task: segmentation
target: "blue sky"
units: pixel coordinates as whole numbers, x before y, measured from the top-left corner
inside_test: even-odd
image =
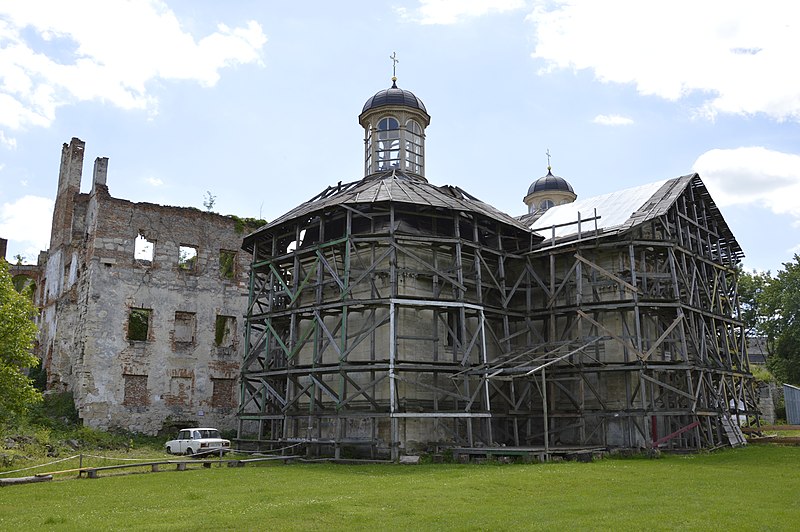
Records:
[[[746,253],[745,268],[777,270],[800,250],[800,71],[795,67],[800,49],[800,5],[792,1],[572,1],[490,0],[300,1],[294,2],[170,0],[0,1],[0,237],[9,238],[9,258],[21,253],[30,263],[47,244],[62,144],[75,135],[86,142],[83,190],[88,191],[94,158],[109,157],[108,186],[113,197],[201,208],[207,190],[216,197],[216,212],[273,219],[331,184],[363,177],[363,132],[356,119],[368,97],[391,84],[391,54],[396,51],[398,84],[422,98],[432,118],[426,137],[426,176],[432,183],[455,185],[515,216],[526,212],[522,199],[532,181],[545,174],[549,149],[554,173],[569,180],[580,199],[698,171]]]

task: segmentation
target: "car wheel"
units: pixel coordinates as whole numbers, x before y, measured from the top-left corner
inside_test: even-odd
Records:
[[[187,448],[186,454],[189,455],[193,455],[194,453],[193,449],[189,448]]]
[[[171,448],[172,447],[167,446],[166,449],[167,454],[173,454]]]

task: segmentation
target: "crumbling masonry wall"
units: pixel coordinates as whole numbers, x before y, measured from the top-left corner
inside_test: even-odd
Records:
[[[111,197],[106,186],[107,159],[96,160],[91,193],[79,193],[84,143],[76,138],[64,146],[50,249],[43,267],[45,274],[39,296],[42,307],[40,345],[50,389],[73,392],[80,416],[87,425],[102,428],[118,427],[150,434],[176,425],[201,424],[227,429],[233,427],[241,356],[241,316],[246,305],[246,270],[250,259],[239,249],[244,232],[251,229],[236,219],[194,209],[133,202]]]

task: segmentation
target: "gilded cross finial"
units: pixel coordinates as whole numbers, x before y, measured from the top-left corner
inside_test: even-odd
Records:
[[[392,52],[394,53],[388,57],[392,60],[393,64],[393,75],[392,80],[394,83],[397,79],[396,74],[396,65],[399,61],[396,56],[396,52]]]
[[[548,172],[551,171],[551,167],[550,160],[551,156],[549,152],[549,147],[546,151],[546,153],[548,164],[547,166]]]

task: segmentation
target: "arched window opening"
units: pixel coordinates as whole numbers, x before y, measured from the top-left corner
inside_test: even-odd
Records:
[[[539,205],[539,210],[541,211],[545,211],[555,206],[555,204],[552,200],[548,199],[544,199]]]
[[[412,172],[422,175],[424,167],[423,160],[423,142],[422,129],[418,122],[414,120],[407,120],[406,125],[405,152],[405,169]]]
[[[398,120],[393,117],[386,117],[379,121],[377,131],[376,169],[379,171],[400,167],[400,130]]]
[[[366,129],[365,150],[365,175],[370,175],[372,168],[372,150],[373,138],[372,140],[373,130],[370,124]]]

